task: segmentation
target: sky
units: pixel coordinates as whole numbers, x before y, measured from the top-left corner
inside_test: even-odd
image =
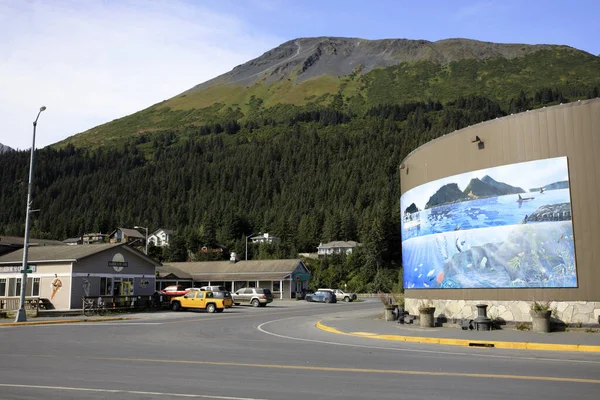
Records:
[[[558,182],[569,180],[568,175],[567,157],[559,157],[512,164],[469,172],[444,178],[439,180],[426,183],[410,190],[402,195],[401,200],[401,210],[405,211],[407,207],[414,203],[420,210],[424,210],[427,203],[431,197],[443,186],[452,183],[456,183],[461,191],[464,191],[472,179],[476,178],[481,179],[487,175],[498,182],[521,188],[527,192],[533,188],[538,188]],[[524,198],[530,195],[523,195]],[[522,172],[527,170],[527,174]]]
[[[600,13],[600,0],[573,0],[569,2],[553,0],[434,0],[417,2],[406,0],[330,0],[74,0],[0,0],[0,143],[19,150],[31,149],[33,137],[33,123],[41,106],[48,107],[40,116],[36,130],[35,148],[41,148],[96,126],[133,113],[176,95],[252,59],[289,40],[301,37],[333,36],[369,39],[402,38],[434,41],[449,38],[465,38],[502,43],[553,44],[567,45],[596,55],[600,55],[600,25],[597,20]]]

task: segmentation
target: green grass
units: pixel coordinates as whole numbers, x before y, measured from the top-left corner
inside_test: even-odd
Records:
[[[375,69],[362,76],[359,68],[351,74],[343,77],[322,76],[297,83],[294,73],[288,78],[268,85],[261,81],[249,86],[219,84],[199,91],[179,95],[133,114],[96,127],[58,143],[55,147],[63,147],[70,143],[78,147],[119,146],[130,138],[160,130],[171,129],[178,131],[193,125],[197,126],[232,117],[242,121],[260,114],[269,115],[269,110],[281,112],[280,106],[321,106],[330,104],[335,94],[341,94],[345,106],[355,113],[360,113],[375,105],[416,101],[436,100],[443,103],[471,95],[477,95],[495,99],[505,106],[522,91],[530,96],[537,90],[548,87],[567,91],[574,88],[600,86],[600,58],[565,47],[556,46],[551,50],[543,50],[513,59],[498,58],[485,60],[467,59],[443,65],[427,61],[405,62],[395,66]],[[293,112],[294,107],[288,108],[287,112]]]

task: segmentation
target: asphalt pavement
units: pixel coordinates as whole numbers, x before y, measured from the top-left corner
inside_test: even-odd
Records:
[[[474,347],[490,347],[511,349],[589,352],[600,352],[600,327],[585,329],[569,329],[565,331],[555,331],[548,333],[540,333],[517,329],[513,326],[487,331],[465,330],[458,326],[449,324],[431,328],[420,327],[418,323],[402,324],[397,321],[385,321],[382,314],[374,310],[340,314],[320,320],[315,326],[321,330],[334,334],[363,338],[368,341],[377,340]],[[123,320],[145,320],[161,318],[167,318],[173,314],[169,311],[134,313],[88,317],[82,316],[29,318],[27,322],[15,323],[10,320],[0,320],[0,327],[24,325],[34,325],[116,321]],[[305,305],[305,301],[276,300],[271,306],[281,305],[287,308]],[[371,299],[366,302],[376,305],[375,301]]]
[[[397,336],[426,337],[419,326],[402,326],[381,320],[382,308],[378,300],[365,302],[329,304],[294,301],[276,301],[265,308],[245,306],[235,307],[219,314],[196,311],[177,312],[167,311],[87,318],[79,316],[51,320],[30,318],[26,325],[9,324],[0,328],[0,398],[8,400],[35,400],[41,398],[72,400],[107,398],[114,400],[148,400],[170,398],[301,400],[313,398],[359,400],[367,399],[474,400],[492,400],[511,398],[563,399],[576,393],[579,399],[596,399],[600,382],[600,359],[597,352],[548,352],[476,347],[458,347],[392,340]],[[463,332],[458,328],[433,328],[427,333],[498,334],[503,332]],[[377,341],[368,335],[388,337]]]

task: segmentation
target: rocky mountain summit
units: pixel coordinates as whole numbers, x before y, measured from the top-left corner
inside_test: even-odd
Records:
[[[295,78],[296,84],[321,75],[344,76],[355,72],[366,73],[376,68],[393,66],[404,62],[427,61],[443,64],[466,59],[482,60],[499,57],[511,59],[524,56],[540,50],[549,50],[557,47],[568,48],[567,46],[511,44],[502,44],[465,39],[447,39],[434,42],[423,40],[395,39],[369,40],[354,38],[330,37],[317,37],[313,38],[300,38],[286,42],[257,58],[236,67],[231,71],[196,86],[184,93],[190,93],[217,85],[243,85],[250,86],[258,82],[269,84],[277,81]]]
[[[0,144],[0,154],[5,153],[12,151],[15,151],[12,148],[2,144],[1,142]]]

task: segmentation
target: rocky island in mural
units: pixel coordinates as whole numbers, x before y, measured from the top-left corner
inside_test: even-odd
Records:
[[[534,287],[577,287],[567,165],[566,157],[508,165],[459,175],[422,185],[407,192],[400,198],[404,216],[401,229],[405,288],[485,288]],[[523,188],[539,188],[533,192],[526,192]]]

